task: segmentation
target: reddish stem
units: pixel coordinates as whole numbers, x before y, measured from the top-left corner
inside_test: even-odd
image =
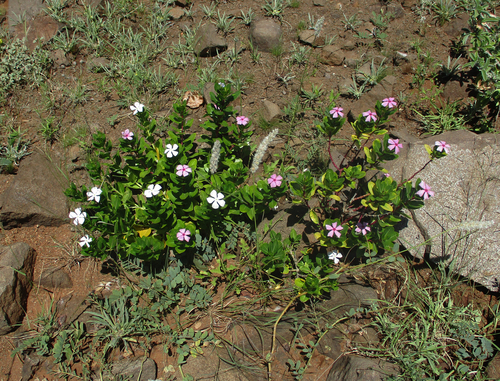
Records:
[[[410,181],[419,173],[425,169],[430,162],[432,162],[432,159],[430,159],[421,169],[416,172],[408,179],[405,181]],[[400,184],[401,185],[400,183],[398,186],[398,188]]]
[[[330,159],[332,163],[338,172],[340,173],[341,171],[337,165],[335,163],[332,156],[331,151],[331,137],[329,137],[328,146],[328,151]]]

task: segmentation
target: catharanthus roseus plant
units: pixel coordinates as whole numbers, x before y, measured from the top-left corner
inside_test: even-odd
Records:
[[[490,11],[488,2],[482,2],[476,1],[470,11],[469,16],[469,27],[463,35],[462,44],[468,47],[468,54],[469,62],[464,66],[471,69],[470,74],[473,78],[475,88],[473,93],[476,101],[471,110],[480,115],[487,109],[487,118],[493,126],[498,118],[500,111],[500,51],[498,47],[498,43],[500,35],[500,17]]]
[[[80,241],[84,254],[104,258],[110,256],[121,258],[135,257],[146,260],[154,260],[168,257],[173,252],[183,264],[192,263],[195,243],[194,237],[198,235],[217,243],[223,238],[226,224],[235,224],[240,221],[252,222],[252,226],[256,226],[255,221],[277,205],[277,200],[286,193],[286,185],[282,182],[283,178],[272,165],[269,172],[259,176],[251,173],[249,167],[255,162],[250,139],[252,133],[249,129],[251,122],[247,116],[238,116],[230,104],[240,95],[231,91],[231,85],[215,84],[216,93],[211,93],[211,102],[207,106],[207,119],[202,126],[205,132],[201,137],[187,132],[194,121],[188,119],[188,110],[185,102],[174,104],[170,118],[171,126],[166,139],[160,139],[155,135],[156,121],[150,117],[147,107],[138,102],[129,107],[139,122],[137,128],[123,131],[118,146],[114,147],[104,134],[98,133],[93,136],[93,146],[97,156],[86,166],[93,183],[78,189],[73,183],[65,193],[79,205],[69,216],[76,225],[82,225],[86,233]],[[208,148],[200,149],[201,143]]]
[[[397,159],[403,145],[396,137],[391,137],[385,128],[390,116],[397,111],[397,103],[394,98],[387,98],[376,104],[375,109],[363,112],[352,124],[354,130],[352,146],[341,162],[336,162],[331,152],[332,139],[340,130],[346,122],[342,108],[338,106],[333,108],[317,126],[318,130],[327,136],[328,142],[328,152],[334,169],[329,169],[319,178],[314,178],[310,172],[301,173],[289,186],[296,203],[303,203],[309,206],[312,198],[316,198],[315,206],[308,209],[311,220],[318,226],[316,236],[322,246],[333,247],[337,250],[328,256],[337,264],[341,250],[347,252],[354,250],[358,257],[365,257],[369,263],[377,255],[392,251],[398,235],[395,226],[405,214],[405,210],[423,207],[423,201],[435,195],[430,185],[417,178],[414,185],[411,181],[418,172],[407,180],[399,182],[392,178],[383,167],[385,162]],[[443,141],[437,141],[434,147],[425,146],[430,157],[429,162],[437,158],[445,156],[449,151],[450,145]],[[366,177],[368,169],[372,171],[370,177]]]

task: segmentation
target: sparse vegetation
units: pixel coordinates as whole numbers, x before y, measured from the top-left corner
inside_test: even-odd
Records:
[[[448,130],[496,131],[500,109],[497,1],[421,0],[412,11],[402,7],[397,17],[388,3],[378,12],[365,12],[364,1],[348,10],[335,3],[342,23],[333,23],[325,8],[311,7],[296,0],[267,0],[256,9],[244,7],[238,12],[227,2],[182,5],[168,0],[105,2],[98,7],[65,0],[47,0],[45,13],[64,26],[50,41],[38,40],[32,49],[3,30],[0,34],[0,172],[15,173],[21,160],[39,146],[70,155],[72,162],[60,170],[73,182],[66,192],[74,204],[71,214],[78,236],[66,247],[73,267],[90,258],[108,263],[121,285],[113,289],[105,282],[87,299],[92,308],[83,319],[66,324],[59,321],[53,303],[29,324],[14,352],[20,356],[31,351],[54,359],[54,371],[59,378],[105,378],[115,354],[147,353],[160,344],[177,365],[163,368],[162,380],[191,379],[183,370],[189,359],[222,347],[248,355],[228,339],[227,332],[243,320],[263,331],[271,326],[270,344],[251,358],[256,369],[264,368],[269,378],[277,379],[277,329],[281,321],[292,322],[286,366],[279,373],[300,381],[312,373],[312,360],[328,332],[349,323],[375,327],[382,340],[377,347],[353,346],[351,351],[397,363],[403,372],[393,380],[483,380],[488,360],[498,351],[493,336],[499,314],[497,305],[482,316],[480,307],[452,302],[456,280],[444,267],[431,270],[437,280],[424,287],[397,247],[398,230],[394,227],[413,209],[421,208],[433,192],[422,180],[394,181],[381,165],[397,158],[402,145],[390,132],[402,120],[421,132],[435,135]],[[326,297],[334,299],[340,277],[393,262],[396,276],[404,275],[404,287],[395,299],[378,301],[378,306],[353,310],[335,319],[316,314]],[[455,41],[460,48],[450,52],[442,43],[441,28],[465,9],[470,15],[469,29]],[[277,44],[268,45],[249,35],[260,18],[282,30]],[[445,84],[460,80],[474,89],[467,98],[448,102],[441,98]],[[296,212],[297,225],[307,224],[308,232],[275,228],[276,209],[287,218]],[[220,47],[206,46],[198,31],[205,23],[215,30]],[[428,147],[429,163],[446,155],[446,142],[443,146]],[[389,94],[369,104],[365,101],[382,87]],[[360,105],[366,108],[347,123],[347,111]],[[397,78],[397,86],[383,80],[389,73]],[[418,30],[420,39],[400,31]],[[299,33],[317,40],[297,40]],[[278,314],[261,313],[277,306]],[[261,326],[252,319],[254,314],[265,323]],[[240,367],[235,356],[227,363]],[[305,310],[307,319],[292,310]]]

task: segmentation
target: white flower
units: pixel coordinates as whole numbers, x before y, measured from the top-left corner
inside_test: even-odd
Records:
[[[82,208],[76,208],[74,212],[70,212],[68,217],[74,219],[73,223],[76,225],[82,225],[85,221],[87,214],[86,212],[82,212],[81,209]]]
[[[90,190],[92,191],[87,192],[88,201],[92,201],[95,200],[98,204],[100,201],[100,196],[102,192],[102,190],[101,189],[97,187],[94,187]]]
[[[164,153],[166,154],[167,158],[171,158],[177,156],[178,154],[178,146],[177,144],[171,145],[172,144],[167,144]]]
[[[139,112],[141,112],[142,113],[144,109],[144,105],[138,102],[135,102],[134,105],[131,105],[130,108],[133,112],[133,115],[135,115]]]
[[[339,252],[331,251],[333,252],[329,254],[328,257],[329,260],[333,260],[334,262],[334,264],[338,264],[340,259],[341,257],[342,259],[342,254]]]
[[[149,185],[147,190],[144,193],[144,194],[146,198],[150,198],[159,194],[159,193],[162,188],[159,184],[152,184],[150,185]]]
[[[86,245],[88,247],[90,247],[90,243],[92,242],[92,237],[91,239],[88,235],[84,235],[86,236],[81,237],[78,243],[82,247]]]
[[[210,192],[210,197],[207,198],[207,202],[212,205],[213,209],[219,209],[217,208],[222,207],[225,205],[224,196],[222,193],[218,193],[216,190],[212,190],[211,194]]]

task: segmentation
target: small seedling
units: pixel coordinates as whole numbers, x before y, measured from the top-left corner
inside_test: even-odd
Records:
[[[111,127],[112,126],[116,126],[114,125],[118,123],[117,122],[119,115],[117,114],[114,115],[108,118],[106,118],[107,120]]]
[[[308,62],[311,50],[309,47],[298,44],[292,43],[293,45],[293,50],[290,57],[290,61],[292,64],[296,64],[300,66],[304,65]]]
[[[250,39],[248,43],[249,43],[250,53],[251,58],[253,63],[260,63],[261,55],[261,53],[259,53],[257,47],[254,46],[252,40]]]
[[[288,86],[292,80],[293,79],[296,77],[290,72],[291,73],[284,73],[283,75],[279,73],[276,73],[276,80],[279,82],[277,83],[284,85],[285,87],[289,87]]]
[[[455,0],[438,0],[433,3],[432,8],[435,14],[433,18],[440,26],[442,26],[453,18],[456,17],[458,10],[455,4]]]
[[[75,38],[76,31],[73,32],[70,38],[69,30],[65,29],[52,38],[52,44],[55,49],[60,49],[66,54],[70,53],[74,53],[78,50],[77,41]]]
[[[308,14],[309,23],[308,28],[314,30],[315,32],[315,36],[318,37],[321,31],[325,20],[325,16],[323,16],[317,20],[315,20],[314,15]]]
[[[356,14],[353,15],[348,18],[347,17],[344,13],[343,16],[344,16],[344,20],[342,20],[342,22],[344,25],[345,30],[350,30],[354,32],[356,32],[357,28],[361,25],[361,21],[358,20]]]
[[[386,14],[385,14],[383,9],[381,9],[379,14],[372,12],[372,16],[370,19],[370,21],[374,26],[382,31],[384,31],[387,29],[388,25],[392,18],[394,18],[394,14],[390,12]]]
[[[214,2],[209,5],[211,6],[200,5],[201,8],[206,18],[211,19],[215,17],[217,8],[217,4],[218,3]]]
[[[274,17],[275,17],[281,20],[283,17],[284,10],[288,7],[289,4],[287,0],[266,0],[266,4],[262,7],[264,11],[265,11],[267,16]]]
[[[58,123],[56,124],[54,123],[55,117],[53,116],[43,120],[42,120],[40,129],[39,130],[40,133],[46,142],[50,143],[56,140],[58,136],[60,124]]]
[[[385,65],[384,67],[385,57],[377,68],[375,64],[373,59],[370,66],[370,73],[361,72],[360,74],[365,78],[365,83],[366,83],[371,86],[374,86],[382,81],[387,75],[387,68]]]
[[[59,22],[65,22],[65,19],[63,14],[63,10],[67,5],[69,1],[67,0],[47,0],[45,1],[46,9],[45,7],[45,12],[49,15],[55,20]]]
[[[235,46],[230,48],[224,52],[225,61],[231,66],[238,62],[241,57],[240,54],[242,49],[236,46]]]
[[[440,71],[438,75],[438,78],[444,83],[448,81],[454,77],[456,77],[461,70],[462,69],[462,65],[458,63],[458,62],[461,57],[456,58],[452,63],[450,55],[449,57],[448,55],[447,63],[445,64],[441,64],[440,67]]]
[[[301,97],[304,99],[305,103],[308,107],[312,107],[319,99],[323,94],[323,92],[322,85],[316,86],[314,83],[310,86],[312,87],[310,91],[308,91],[304,89],[301,90]]]
[[[250,25],[255,17],[255,12],[251,9],[253,8],[249,8],[248,12],[246,13],[242,11],[241,12],[241,23],[248,26]]]
[[[275,46],[271,49],[271,53],[274,57],[279,58],[284,54],[285,50],[282,43],[279,44]]]
[[[26,156],[30,155],[33,152],[28,152],[28,149],[31,143],[30,141],[23,141],[23,135],[19,128],[16,132],[16,130],[11,131],[8,137],[7,145],[0,147],[0,165],[6,168],[6,172],[11,172],[14,168],[14,166],[18,166],[21,159]]]
[[[366,80],[360,85],[359,86],[354,75],[352,77],[353,83],[346,89],[348,94],[355,99],[359,99],[365,91],[366,90],[367,82]]]
[[[221,16],[220,11],[217,11],[217,19],[215,23],[216,27],[220,31],[225,35],[226,35],[233,30],[234,30],[234,26],[230,25],[234,22],[234,18],[230,16],[226,16],[225,11]]]

